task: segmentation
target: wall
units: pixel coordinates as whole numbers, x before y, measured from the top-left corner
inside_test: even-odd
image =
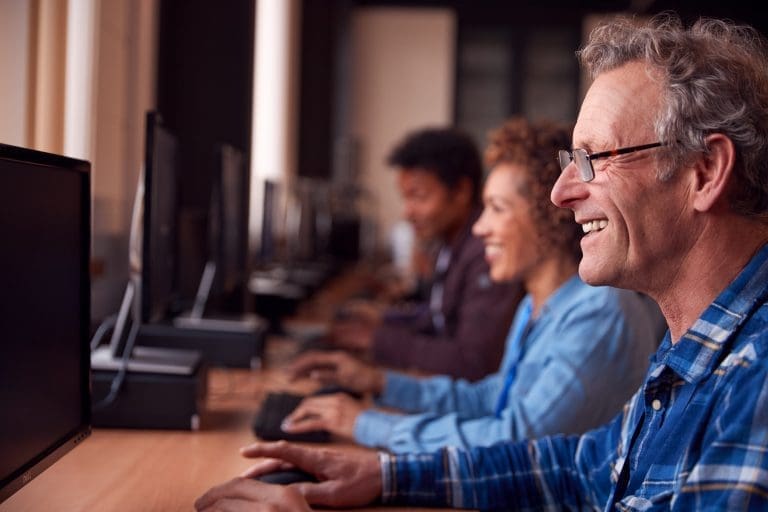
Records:
[[[93,228],[92,264],[92,317],[97,320],[115,312],[128,276],[127,244],[132,204],[143,155],[144,112],[154,105],[156,0],[67,0],[0,0],[0,63],[6,71],[0,77],[0,142],[83,158],[92,162]]]
[[[377,238],[379,246],[385,245],[392,227],[401,216],[399,196],[395,184],[395,175],[385,164],[386,156],[391,149],[407,132],[429,125],[446,125],[452,121],[456,20],[449,9],[383,8],[371,7],[354,9],[352,16],[351,95],[351,131],[359,143],[359,172],[362,184],[372,196],[363,200],[374,216],[378,226]]]
[[[94,272],[92,286],[92,317],[99,319],[116,312],[128,277],[128,241],[134,197],[144,154],[145,113],[155,106],[155,70],[157,1],[152,0],[112,0],[98,3],[100,8],[96,17],[94,58],[96,63],[94,71],[93,144],[91,157],[93,168],[93,248]]]
[[[30,0],[0,0],[0,61],[5,71],[0,74],[0,127],[0,142],[8,144],[24,146],[26,142],[28,90],[29,84]]]

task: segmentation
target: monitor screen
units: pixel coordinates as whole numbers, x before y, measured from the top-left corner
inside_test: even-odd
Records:
[[[3,241],[0,253],[0,284],[4,297],[0,305],[0,451],[0,502],[5,499],[70,450],[90,432],[89,359],[90,283],[88,272],[90,237],[90,203],[89,166],[87,162],[0,144],[0,237]]]
[[[270,263],[275,261],[277,257],[276,236],[278,190],[278,183],[265,179],[263,192],[261,238],[259,258],[263,263]]]
[[[244,157],[242,152],[233,146],[225,144],[220,146],[219,154],[220,174],[220,202],[221,208],[217,265],[217,278],[219,290],[225,294],[233,294],[245,280],[247,244],[248,188],[248,178],[244,164]]]
[[[177,205],[177,139],[163,124],[160,116],[155,112],[148,112],[146,120],[145,153],[143,199],[139,204],[143,207],[141,266],[140,320],[144,323],[155,323],[167,318],[173,300],[176,287],[176,247],[177,223],[176,219]]]

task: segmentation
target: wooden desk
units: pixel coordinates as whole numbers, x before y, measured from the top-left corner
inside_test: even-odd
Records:
[[[159,512],[192,511],[194,500],[209,488],[239,474],[253,462],[239,456],[238,449],[254,440],[249,426],[253,415],[266,390],[290,387],[280,371],[269,369],[259,371],[213,369],[209,376],[209,393],[201,430],[195,432],[179,431],[96,429],[92,436],[19,491],[0,506],[0,512]],[[276,346],[278,360],[285,356],[284,343],[269,343]]]

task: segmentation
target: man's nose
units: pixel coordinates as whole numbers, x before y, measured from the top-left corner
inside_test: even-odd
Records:
[[[572,160],[562,171],[551,192],[550,197],[552,203],[561,208],[568,208],[572,207],[573,202],[585,197],[587,190],[586,183],[580,178],[578,169]]]

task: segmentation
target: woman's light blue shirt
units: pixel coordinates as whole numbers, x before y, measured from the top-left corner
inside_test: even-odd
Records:
[[[641,383],[647,369],[649,356],[654,352],[666,328],[657,306],[650,299],[635,292],[607,287],[590,287],[574,276],[549,297],[523,340],[522,359],[517,363],[518,352],[509,337],[499,372],[473,383],[442,376],[418,378],[395,372],[387,372],[385,390],[375,404],[387,408],[396,408],[409,414],[395,414],[376,409],[368,410],[359,415],[355,425],[355,439],[360,444],[386,448],[396,452],[417,452],[430,451],[449,445],[462,447],[487,446],[499,441],[517,440],[559,433],[581,433],[611,419]],[[517,372],[508,394],[506,406],[499,417],[493,414],[507,374],[516,361]],[[521,302],[509,332],[515,332],[523,311],[532,300],[529,294]]]

